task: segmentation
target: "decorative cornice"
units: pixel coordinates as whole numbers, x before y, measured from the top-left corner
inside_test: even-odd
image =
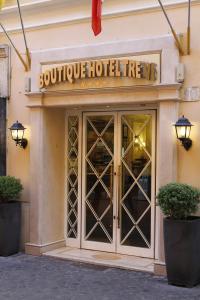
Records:
[[[28,108],[43,107],[70,107],[68,108],[77,107],[88,107],[95,108],[104,106],[108,105],[110,106],[140,104],[154,104],[167,101],[179,102],[182,101],[180,94],[180,89],[181,85],[174,83],[176,84],[164,84],[152,86],[141,86],[109,88],[89,89],[84,90],[62,91],[53,91],[39,92],[26,94],[29,99],[27,106]],[[94,94],[95,96],[95,103],[94,100]],[[101,100],[103,95],[103,101]]]
[[[53,0],[38,0],[37,2],[33,2],[21,3],[21,5],[20,5],[23,10],[31,10],[35,8],[39,8],[40,7],[48,4],[49,5],[53,3]],[[18,6],[16,5],[8,5],[10,6],[6,6],[2,8],[1,14],[6,14],[11,13],[15,12],[14,13],[18,11]]]
[[[84,89],[64,90],[60,90],[48,91],[48,90],[37,92],[38,91],[34,92],[25,93],[26,96],[33,97],[40,97],[46,95],[53,96],[74,95],[81,94],[83,95],[100,93],[105,94],[112,92],[117,92],[115,93],[122,92],[138,92],[166,90],[174,90],[179,91],[182,86],[181,84],[175,83],[173,84],[167,84],[149,85],[124,86],[118,87],[94,88]],[[179,100],[181,99],[176,99]]]
[[[32,30],[60,25],[87,22],[89,22],[91,18],[90,14],[87,12],[81,16],[79,15],[71,17],[72,16],[66,17],[54,18],[49,21],[37,22],[33,24],[26,25],[26,30]],[[159,4],[150,5],[142,5],[136,8],[117,9],[113,8],[112,11],[105,11],[103,18],[108,19],[127,16],[136,14],[147,13],[161,10]],[[39,2],[33,3],[22,4],[23,9],[29,12],[37,13],[37,11],[43,7],[44,8],[47,4],[53,8],[54,6],[59,7],[57,6],[63,4],[63,0],[57,0],[55,5],[55,1],[49,0],[40,0]],[[165,4],[166,9],[174,9],[178,8],[187,7],[188,3],[188,0],[184,0],[179,2],[175,1],[170,2]],[[10,7],[4,8],[0,14],[3,17],[7,16],[9,20],[9,14],[17,11],[17,6],[12,6]],[[21,27],[15,26],[7,26],[7,31],[11,33],[21,31]],[[192,6],[200,5],[200,0],[192,0]]]

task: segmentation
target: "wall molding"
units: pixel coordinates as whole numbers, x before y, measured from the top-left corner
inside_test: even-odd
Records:
[[[53,27],[58,26],[75,24],[79,23],[90,22],[92,16],[87,12],[81,16],[80,15],[74,16],[56,18],[52,19],[48,21],[37,21],[33,24],[26,25],[26,30],[31,31],[43,28]],[[135,8],[125,9],[124,10],[120,9],[116,10],[113,7],[112,11],[105,10],[105,12],[103,15],[103,19],[107,19],[118,18],[131,15],[145,13],[150,13],[155,12],[161,10],[159,4],[152,5],[144,5],[140,7]],[[52,8],[56,5],[52,3],[51,4],[52,0],[42,0],[38,2],[33,4],[24,4],[22,5],[30,14],[31,10],[33,14],[37,14],[37,12],[49,2]],[[180,2],[173,1],[169,3],[165,4],[166,9],[187,8],[188,4],[188,0],[184,0]],[[3,17],[9,18],[9,14],[17,11],[17,7],[13,6],[8,8],[4,8],[0,14]],[[6,28],[9,33],[16,33],[21,32],[21,26],[9,26],[9,24]],[[192,0],[192,6],[194,7],[200,4],[200,0]],[[58,1],[57,5],[63,3],[63,1]],[[0,29],[0,35],[2,32]]]
[[[21,8],[24,10],[30,10],[36,8],[38,8],[47,4],[50,5],[53,3],[53,0],[39,0],[36,2],[31,2],[23,3],[21,4]],[[13,13],[14,11],[14,13],[18,11],[18,9],[17,5],[8,5],[10,6],[6,6],[2,8],[1,14]]]
[[[44,244],[40,244],[26,243],[25,246],[25,253],[30,255],[39,256],[46,252],[54,250],[60,248],[65,247],[66,243],[66,241],[64,240],[58,240],[60,241],[56,241]]]

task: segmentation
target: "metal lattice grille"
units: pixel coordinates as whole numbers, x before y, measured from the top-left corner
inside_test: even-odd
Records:
[[[67,177],[67,237],[70,238],[77,238],[78,230],[78,150],[79,124],[79,120],[78,116],[69,116],[68,119],[68,140],[67,159],[68,169],[67,167],[68,172]]]
[[[128,116],[122,116],[122,122],[123,130],[125,134],[122,138],[122,149],[121,160],[122,170],[121,179],[122,188],[120,197],[121,213],[121,245],[147,248],[151,248],[151,168],[152,162],[151,145],[152,147],[151,127],[152,117],[148,115],[141,115],[133,116],[126,115]]]
[[[85,240],[102,242],[107,243],[112,243],[113,239],[113,175],[114,153],[114,116],[98,116],[92,117],[87,117],[87,148],[85,160],[86,160],[86,193],[85,197],[86,209],[86,233]]]

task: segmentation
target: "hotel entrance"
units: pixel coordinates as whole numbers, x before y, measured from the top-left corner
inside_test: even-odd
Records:
[[[155,111],[121,111],[119,112],[94,112],[84,113],[79,116],[68,116],[68,157],[67,226],[67,246],[77,246],[86,249],[105,251],[154,258],[154,230],[155,206]],[[78,137],[82,131],[82,138]]]
[[[180,58],[172,37],[168,36],[157,37],[133,40],[129,40],[119,41],[43,50],[32,53],[34,62],[31,72],[31,91],[26,95],[29,99],[31,139],[30,156],[30,172],[32,180],[30,184],[30,238],[26,246],[26,253],[39,254],[55,250],[67,252],[58,255],[70,259],[76,256],[78,261],[83,261],[87,255],[87,262],[101,262],[95,255],[114,257],[116,264],[122,262],[129,268],[131,259],[137,261],[143,256],[145,263],[145,270],[150,263],[157,273],[165,269],[163,234],[163,215],[156,203],[155,197],[160,187],[170,182],[177,181],[178,170],[177,165],[177,140],[173,125],[177,120],[180,112],[179,105],[182,100],[181,87],[175,77]]]

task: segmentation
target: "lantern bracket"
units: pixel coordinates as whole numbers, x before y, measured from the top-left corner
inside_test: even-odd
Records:
[[[28,143],[27,139],[24,138],[15,145],[19,144],[20,147],[24,149],[26,148]]]
[[[180,140],[185,150],[188,151],[192,146],[192,140],[189,138],[181,138]]]

